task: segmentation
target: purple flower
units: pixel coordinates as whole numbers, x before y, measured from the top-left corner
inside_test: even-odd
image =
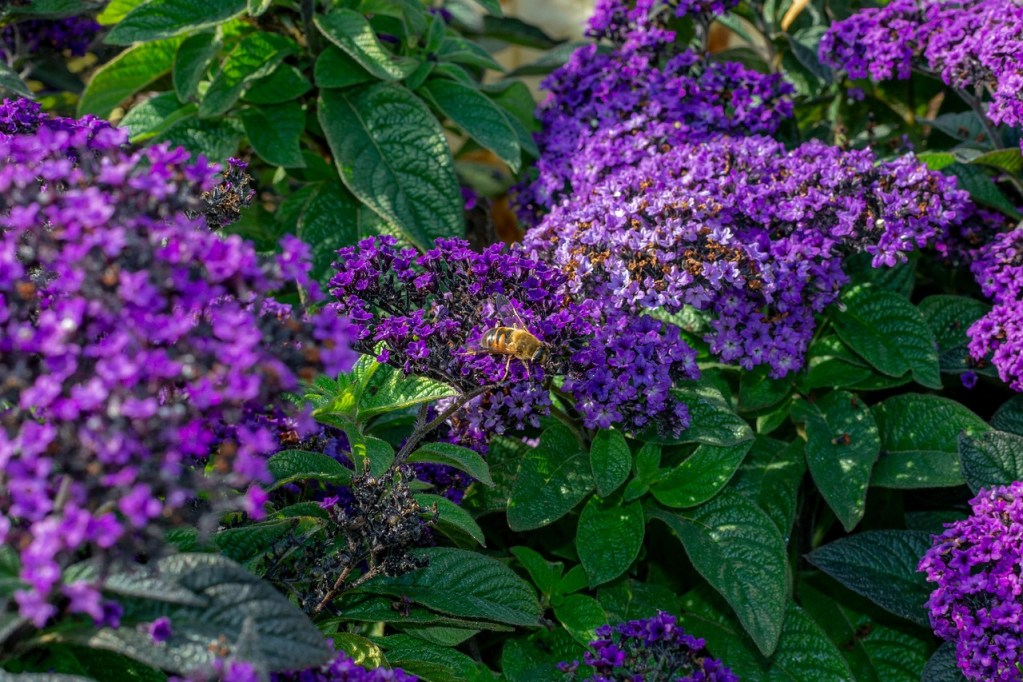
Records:
[[[25,56],[41,51],[46,51],[60,53],[65,51],[74,56],[83,56],[102,26],[89,16],[74,16],[63,19],[55,20],[34,19],[6,25],[0,32],[0,54]]]
[[[419,678],[398,668],[391,669],[382,667],[374,668],[367,668],[357,664],[345,651],[339,651],[334,659],[321,667],[297,672],[271,674],[271,682],[417,682]]]
[[[170,618],[163,616],[153,621],[148,628],[148,632],[153,641],[157,643],[161,643],[165,642],[173,635],[173,631]]]

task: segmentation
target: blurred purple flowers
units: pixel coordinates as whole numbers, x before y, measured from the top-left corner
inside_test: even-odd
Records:
[[[83,56],[102,27],[92,16],[74,16],[57,20],[33,19],[7,25],[0,32],[0,55],[29,55],[41,50],[59,53],[65,51],[74,56]]]
[[[589,643],[590,650],[584,654],[583,665],[593,668],[594,674],[584,678],[582,682],[632,682],[638,680],[653,682],[737,682],[739,678],[720,661],[709,656],[703,640],[688,634],[678,625],[675,617],[665,611],[649,618],[630,621],[613,626],[605,625],[596,630],[598,639]],[[579,661],[559,664],[566,680],[575,680],[581,668]]]
[[[280,673],[271,675],[271,682],[417,682],[419,678],[403,671],[399,668],[392,669],[383,667],[368,668],[358,664],[346,652],[340,651],[334,659],[320,668],[290,673]]]
[[[182,151],[157,146],[135,153],[124,148],[126,133],[89,117],[77,120],[45,118],[34,104],[19,101],[0,104],[0,368],[0,543],[20,549],[22,589],[15,594],[21,613],[40,627],[58,611],[52,600],[58,591],[71,600],[68,609],[104,621],[105,609],[94,584],[61,585],[63,569],[73,560],[159,552],[162,527],[204,520],[188,503],[202,493],[208,521],[228,508],[240,508],[258,517],[266,495],[258,485],[269,479],[264,456],[277,450],[279,427],[302,429],[308,420],[283,401],[283,392],[298,389],[300,376],[347,370],[356,358],[347,345],[348,323],[329,310],[303,317],[268,296],[292,279],[318,294],[308,277],[308,247],[296,240],[285,240],[283,256],[264,263],[246,241],[212,233],[202,218],[201,192],[213,189],[219,168]]]
[[[1023,664],[1023,577],[1019,574],[1023,561],[1023,482],[1015,482],[1010,485],[980,491],[971,502],[972,513],[969,518],[949,524],[920,562],[919,570],[926,573],[928,581],[937,585],[929,600],[931,624],[938,636],[955,643],[957,663],[967,679],[997,682],[1020,680],[1019,664]]]

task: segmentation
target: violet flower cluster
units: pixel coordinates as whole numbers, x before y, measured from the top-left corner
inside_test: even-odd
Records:
[[[630,28],[625,43],[606,53],[593,44],[578,49],[569,60],[542,83],[551,94],[537,112],[543,128],[536,138],[542,155],[537,163],[538,176],[532,184],[520,190],[518,201],[520,212],[527,216],[539,214],[572,195],[585,198],[592,187],[618,168],[628,167],[660,154],[664,149],[718,132],[743,134],[775,132],[782,120],[792,115],[792,87],[776,74],[761,74],[737,63],[716,61],[688,50],[671,54],[671,31]],[[613,7],[630,14],[641,9],[623,9],[620,2],[603,3],[606,15],[597,14],[593,21],[606,23]]]
[[[977,361],[982,361],[989,356],[1000,376],[1014,391],[1023,391],[1023,258],[1023,228],[1017,228],[997,235],[974,252],[971,271],[983,292],[995,304],[991,310],[967,329],[970,355]]]
[[[309,279],[309,247],[291,238],[279,258],[261,262],[250,243],[211,232],[202,218],[201,193],[216,186],[219,168],[200,158],[191,162],[186,152],[158,146],[134,153],[125,149],[126,132],[87,117],[79,121],[46,118],[33,103],[5,102],[0,110],[0,542],[19,549],[23,587],[13,595],[22,615],[41,627],[61,609],[110,623],[111,614],[95,583],[62,581],[68,563],[90,556],[107,560],[157,553],[162,546],[161,528],[188,521],[205,527],[226,509],[241,508],[258,517],[266,495],[258,485],[270,479],[264,457],[277,449],[281,417],[299,430],[312,421],[289,406],[282,393],[298,389],[300,377],[349,369],[356,357],[348,346],[348,323],[328,309],[304,318],[268,296],[288,281],[297,281],[317,293]],[[199,518],[190,502],[201,493],[210,514]]]
[[[971,502],[972,514],[966,519],[949,524],[922,559],[918,570],[926,573],[927,580],[937,584],[928,602],[932,627],[939,637],[954,642],[958,667],[968,679],[989,682],[1020,681],[1023,662],[1023,581],[1019,568],[1023,563],[1023,482],[1015,482],[1010,485],[980,491]]]
[[[585,653],[582,664],[592,669],[593,674],[583,678],[583,682],[633,682],[639,680],[647,682],[738,682],[738,678],[720,661],[711,657],[705,649],[705,641],[688,634],[678,625],[675,617],[665,611],[649,618],[630,621],[613,626],[605,625],[596,630],[597,639],[589,643],[589,650]],[[558,664],[566,680],[576,680],[585,669],[578,661]]]
[[[877,80],[909,78],[913,68],[923,68],[938,74],[946,84],[975,96],[985,91],[991,96],[987,114],[993,122],[1016,126],[1023,123],[1023,7],[1015,0],[894,0],[883,7],[864,9],[845,20],[835,23],[822,38],[819,50],[821,60],[834,67],[845,69],[852,78],[872,77]]]
[[[6,57],[12,55],[21,55],[25,56],[41,51],[60,53],[65,51],[74,56],[84,55],[102,27],[92,16],[75,16],[56,20],[33,19],[7,25],[0,32],[0,54]]]
[[[539,417],[550,412],[550,378],[563,377],[562,394],[571,400],[586,426],[606,428],[618,423],[630,432],[652,426],[676,434],[688,425],[688,409],[673,399],[669,391],[675,381],[697,377],[696,354],[682,340],[679,328],[644,317],[629,315],[591,299],[568,295],[565,274],[516,251],[506,253],[499,245],[474,253],[463,240],[438,240],[437,247],[421,255],[413,249],[399,249],[392,237],[379,237],[339,250],[338,273],[331,282],[339,311],[359,326],[354,348],[411,373],[448,383],[466,395],[477,392],[476,402],[462,413],[460,421],[466,429],[493,433],[539,425]],[[528,335],[540,345],[536,357],[516,357],[483,344],[485,333],[500,326],[517,330],[519,340]]]
[[[791,151],[770,137],[720,137],[675,146],[616,173],[594,186],[584,198],[558,206],[526,235],[524,246],[531,257],[547,262],[568,275],[565,293],[602,300],[629,314],[658,308],[673,314],[688,306],[710,312],[710,350],[726,362],[735,362],[747,369],[768,364],[775,378],[800,368],[815,327],[814,315],[834,301],[847,280],[842,259],[854,251],[870,253],[874,267],[896,265],[911,251],[933,242],[965,213],[968,195],[956,188],[954,179],[928,170],[911,156],[879,163],[870,151],[846,151],[812,140]]]
[[[320,668],[290,673],[271,674],[271,682],[417,682],[419,678],[398,668],[388,668],[382,667],[368,668],[356,663],[346,652],[340,651],[334,659]]]

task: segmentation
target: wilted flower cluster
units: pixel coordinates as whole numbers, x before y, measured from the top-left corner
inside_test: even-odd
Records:
[[[841,261],[853,251],[871,254],[875,268],[903,262],[906,253],[932,242],[963,214],[968,199],[951,178],[929,170],[910,156],[879,164],[870,151],[844,151],[813,140],[791,151],[773,139],[760,136],[719,138],[678,145],[616,173],[594,186],[586,197],[557,206],[524,240],[531,257],[549,262],[568,275],[567,292],[606,301],[625,312],[659,308],[677,313],[687,306],[712,312],[710,349],[726,362],[737,362],[747,369],[767,363],[776,378],[798,369],[815,327],[814,316],[832,302],[847,279]]]
[[[537,164],[539,175],[530,186],[522,190],[518,199],[521,212],[528,215],[540,213],[571,194],[584,198],[591,187],[618,168],[630,166],[660,153],[662,149],[718,132],[749,133],[773,133],[781,121],[792,114],[791,87],[776,74],[762,74],[732,62],[720,62],[687,50],[674,55],[671,50],[672,32],[646,27],[636,28],[633,21],[624,30],[627,41],[608,52],[591,45],[577,49],[566,65],[554,72],[542,85],[552,93],[537,113],[544,128],[536,137],[542,154]],[[610,15],[652,12],[648,2],[630,10],[618,0],[601,5],[606,11],[595,16],[591,24],[595,33],[608,36]]]
[[[919,570],[926,573],[927,580],[938,585],[929,598],[931,624],[938,636],[955,643],[958,667],[971,680],[1004,682],[1021,680],[1019,665],[1023,664],[1023,579],[1019,571],[1023,563],[1023,481],[982,491],[971,501],[972,514],[969,518],[949,524],[920,562]]]
[[[819,43],[821,60],[837,68],[844,68],[852,78],[872,77],[878,80],[909,77],[913,68],[925,68],[940,75],[946,84],[975,95],[987,91],[991,97],[987,115],[993,122],[1011,125],[1023,124],[1023,5],[1014,0],[894,0],[883,7],[865,9],[833,25]]]
[[[126,133],[93,120],[47,119],[26,103],[3,103],[0,112],[0,543],[19,548],[24,588],[14,594],[22,615],[41,627],[55,613],[58,593],[69,599],[68,610],[102,620],[106,616],[94,583],[60,584],[66,563],[91,555],[110,558],[160,550],[160,529],[196,514],[188,503],[202,493],[212,515],[238,506],[258,516],[266,495],[258,485],[269,478],[264,458],[278,444],[278,421],[290,412],[281,392],[297,389],[300,376],[346,370],[355,359],[347,344],[348,323],[329,310],[304,319],[268,296],[290,279],[308,284],[308,248],[295,239],[284,242],[285,255],[264,263],[246,241],[212,233],[201,217],[200,193],[215,187],[218,168],[179,150],[157,147],[134,153],[124,150]]]
[[[7,25],[0,32],[0,54],[5,56],[17,54],[26,56],[41,50],[59,53],[66,51],[71,55],[83,56],[102,27],[90,16],[74,16],[56,20],[33,19]]]
[[[973,358],[980,360],[990,355],[992,362],[999,372],[1000,378],[1017,391],[1023,391],[1023,258],[1023,227],[997,235],[975,252],[975,258],[971,264],[971,270],[985,295],[992,299],[995,307],[967,329],[970,340],[969,350]]]
[[[597,639],[589,643],[590,650],[584,654],[583,664],[593,669],[593,675],[583,678],[583,682],[633,682],[639,680],[647,682],[738,682],[738,678],[720,661],[710,657],[705,648],[705,641],[688,634],[678,625],[675,617],[665,612],[660,612],[655,616],[641,620],[630,621],[613,626],[605,625],[596,630]],[[578,661],[559,664],[566,680],[575,680],[583,669]]]
[[[633,431],[651,425],[677,433],[688,425],[687,409],[673,400],[668,392],[675,380],[696,377],[695,353],[682,342],[678,328],[626,314],[587,298],[568,295],[565,275],[518,252],[505,252],[497,245],[477,254],[461,240],[438,240],[438,247],[420,255],[415,250],[397,248],[393,239],[382,236],[339,251],[338,273],[331,282],[340,312],[360,325],[355,347],[405,371],[448,383],[466,394],[485,389],[477,406],[463,414],[466,427],[492,432],[538,424],[538,417],[549,410],[548,378],[564,377],[563,391],[572,398],[587,427],[607,427],[616,422]]]

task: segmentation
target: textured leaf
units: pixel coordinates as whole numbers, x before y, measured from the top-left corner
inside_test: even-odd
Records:
[[[443,62],[460,64],[498,71],[505,71],[502,66],[486,49],[474,42],[463,38],[452,36],[446,36],[437,52],[437,57]]]
[[[244,108],[239,112],[246,135],[257,154],[270,164],[289,168],[304,167],[300,144],[300,138],[305,128],[305,115],[300,105],[296,101],[286,104]]]
[[[21,79],[15,70],[0,60],[0,90],[5,90],[20,96],[30,98],[34,98],[33,94]]]
[[[471,618],[527,627],[538,625],[541,612],[534,591],[527,583],[501,562],[474,552],[450,548],[435,547],[416,550],[412,553],[429,559],[429,563],[425,568],[394,578],[377,578],[366,583],[358,590],[404,597],[429,609],[453,616]]]
[[[699,446],[696,451],[666,475],[661,477],[651,488],[652,495],[661,503],[667,506],[681,508],[696,506],[712,498],[728,483],[753,444],[752,440],[727,447],[704,444]]]
[[[987,138],[983,123],[977,113],[971,110],[969,111],[943,114],[932,120],[923,119],[919,122],[929,124],[953,138],[963,141],[976,142],[984,142]]]
[[[437,510],[436,527],[440,532],[450,535],[453,530],[456,538],[459,532],[469,536],[481,546],[486,547],[485,537],[481,528],[468,512],[445,497],[437,495],[421,493],[414,496],[418,503],[427,511],[424,515],[427,519],[432,517],[431,509],[436,505]]]
[[[974,369],[969,362],[967,329],[977,320],[988,312],[991,306],[985,302],[972,298],[960,296],[937,295],[928,297],[920,302],[919,309],[935,336],[939,346],[939,359],[941,371],[960,372]]]
[[[694,567],[728,602],[763,655],[771,655],[778,643],[785,615],[788,586],[788,572],[784,539],[771,519],[753,503],[739,493],[725,491],[701,506],[678,514],[656,509],[647,509],[648,516],[662,520],[681,540]]]
[[[503,111],[488,98],[476,89],[447,80],[434,80],[427,83],[424,88],[442,113],[449,118],[482,146],[492,151],[511,168],[512,172],[518,172],[521,161],[521,153],[516,134]]]
[[[174,125],[186,118],[195,114],[196,106],[191,104],[183,105],[174,92],[165,92],[150,98],[140,103],[130,110],[119,123],[120,127],[126,128],[131,132],[130,142],[140,142],[149,139],[164,132]]]
[[[924,574],[917,572],[917,566],[922,556],[931,545],[930,534],[924,531],[879,530],[863,532],[837,540],[817,549],[806,556],[810,562],[850,589],[870,599],[890,612],[924,626],[929,623],[925,605],[931,591]]]
[[[933,332],[926,325],[921,314],[913,305],[897,294],[885,290],[867,286],[858,286],[851,289],[842,299],[847,309],[835,315],[834,324],[840,338],[874,367],[887,376],[898,377],[910,371],[917,382],[929,388],[941,389],[936,343]]]
[[[972,199],[978,203],[998,210],[1016,220],[1023,219],[1023,216],[995,183],[988,173],[976,166],[959,163],[955,163],[943,170],[957,178],[959,186],[969,192]]]
[[[317,27],[326,38],[356,61],[368,72],[380,80],[397,81],[411,74],[418,65],[414,60],[398,57],[387,51],[378,39],[371,25],[362,14],[348,9],[337,9],[326,15],[317,15],[314,20]]]
[[[390,666],[400,668],[408,673],[416,675],[426,682],[473,682],[480,667],[472,658],[451,648],[439,646],[409,635],[393,635],[382,640]]]
[[[202,120],[195,117],[187,117],[167,131],[158,139],[169,142],[172,146],[181,146],[194,155],[202,154],[211,160],[220,162],[236,154],[242,137],[242,127],[235,119]]]
[[[485,485],[493,486],[494,482],[490,474],[486,461],[475,451],[468,448],[448,443],[436,442],[424,444],[409,456],[408,462],[431,462],[454,467],[467,473]]]
[[[312,85],[299,69],[287,63],[282,63],[270,74],[252,83],[243,95],[243,100],[249,103],[262,104],[277,104],[294,100],[308,92],[312,89]]]
[[[872,468],[880,453],[880,441],[877,425],[869,407],[852,394],[844,391],[833,391],[805,409],[807,442],[806,453],[808,467],[818,488],[847,531],[856,526],[865,512],[866,496]]]
[[[461,193],[453,168],[453,160],[445,137],[437,122],[422,101],[400,86],[378,84],[351,92],[325,91],[321,93],[319,116],[344,184],[364,203],[386,220],[401,228],[405,235],[423,250],[430,248],[437,237],[462,235],[464,227]]]
[[[180,100],[185,101],[193,100],[197,95],[199,82],[203,79],[209,65],[219,50],[221,45],[212,32],[190,35],[178,46],[173,63],[172,78],[174,88]]]
[[[338,248],[354,244],[357,240],[357,218],[358,202],[339,181],[336,179],[322,184],[313,191],[297,219],[296,235],[311,246],[313,267],[311,273],[316,280],[323,282],[328,281],[334,272],[331,266],[336,259]]]
[[[638,556],[644,540],[645,521],[642,508],[638,502],[623,505],[604,502],[594,495],[581,511],[575,542],[580,561],[586,571],[591,588],[611,581],[623,574]]]
[[[321,453],[302,450],[293,449],[278,452],[268,460],[267,466],[275,481],[269,489],[270,491],[284,485],[305,480],[311,480],[338,485],[348,485],[352,479],[352,471],[333,458]]]
[[[113,25],[121,20],[132,10],[146,0],[111,0],[96,17],[97,22],[104,26]]]
[[[206,118],[222,115],[236,103],[247,86],[273,72],[286,57],[298,51],[298,46],[290,39],[277,34],[265,32],[257,32],[246,35],[230,53],[215,76],[199,105],[199,116]]]
[[[537,551],[525,546],[510,547],[511,552],[527,571],[533,583],[540,591],[542,595],[549,596],[554,592],[555,584],[560,577],[564,566],[562,562],[547,562]]]
[[[632,455],[624,436],[618,431],[604,429],[599,431],[593,438],[590,448],[590,464],[597,490],[601,497],[607,497],[622,485],[627,479],[632,467]]]
[[[545,50],[555,47],[562,41],[554,39],[537,26],[528,23],[518,18],[510,17],[484,16],[484,34],[489,37],[498,39],[511,44],[541,50]]]
[[[292,517],[251,524],[222,530],[213,535],[213,540],[221,554],[232,560],[243,564],[253,559],[259,558],[269,552],[277,542],[293,533],[300,534],[316,527],[317,522],[308,517],[304,519]]]
[[[960,435],[959,440],[959,453],[963,476],[970,489],[975,493],[981,489],[1002,485],[1008,485],[1013,482],[1023,480],[1023,437],[1000,431],[990,431],[976,435]]]
[[[772,520],[783,537],[788,537],[794,522],[800,484],[806,469],[803,440],[797,439],[788,444],[761,436],[756,440],[732,482],[732,487],[758,505]]]
[[[507,506],[507,515],[510,528],[516,531],[530,530],[548,525],[565,515],[595,487],[590,470],[588,456],[582,452],[574,435],[567,427],[557,424],[544,431],[536,448],[530,450],[522,460]]]
[[[586,595],[571,594],[553,607],[555,617],[572,637],[582,645],[586,645],[597,638],[595,633],[596,629],[608,623],[608,617],[605,611],[597,600]]]
[[[691,443],[703,443],[722,446],[731,446],[751,439],[755,436],[746,421],[734,413],[719,390],[711,384],[703,382],[671,390],[673,396],[688,407],[691,418],[691,425],[677,438],[660,436],[653,428],[641,434],[641,439],[647,442],[670,444]]]
[[[990,424],[992,428],[1018,435],[1023,436],[1023,395],[1017,394],[1001,405],[992,417]]]
[[[101,67],[93,74],[78,103],[78,115],[91,114],[106,119],[119,104],[171,69],[181,38],[172,38],[164,40],[142,43],[124,51]]]
[[[915,394],[903,394],[884,401],[873,408],[882,439],[882,455],[874,469],[872,484],[881,487],[904,488],[946,487],[962,485],[957,444],[959,433],[979,434],[991,429],[986,423],[960,403],[939,396]]]
[[[928,661],[923,671],[922,682],[966,682],[966,678],[958,667],[956,660],[956,648],[954,642],[944,642],[935,652]]]
[[[252,658],[246,658],[270,670],[289,670],[320,665],[330,658],[330,652],[319,632],[301,611],[271,586],[224,557],[214,554],[176,554],[160,560],[154,565],[159,577],[193,593],[202,605],[185,605],[177,601],[168,604],[134,599],[126,610],[140,620],[154,619],[160,615],[169,615],[174,625],[173,635],[160,646],[155,646],[145,628],[102,628],[83,642],[91,647],[112,650],[158,668],[181,674],[212,664],[217,654],[208,644],[223,637],[226,645],[234,649],[243,642]]]
[[[137,42],[147,42],[171,37],[216,25],[241,14],[246,10],[246,0],[218,0],[214,4],[202,0],[151,0],[133,9],[119,21],[106,37],[105,42],[114,45],[126,45]]]
[[[380,365],[361,392],[358,406],[360,419],[364,420],[371,417],[446,397],[455,396],[455,390],[445,384],[424,377],[406,376],[398,369],[385,365]]]
[[[336,46],[328,45],[317,58],[314,67],[314,78],[317,85],[322,88],[342,88],[376,80],[374,76],[363,68],[358,62]]]

